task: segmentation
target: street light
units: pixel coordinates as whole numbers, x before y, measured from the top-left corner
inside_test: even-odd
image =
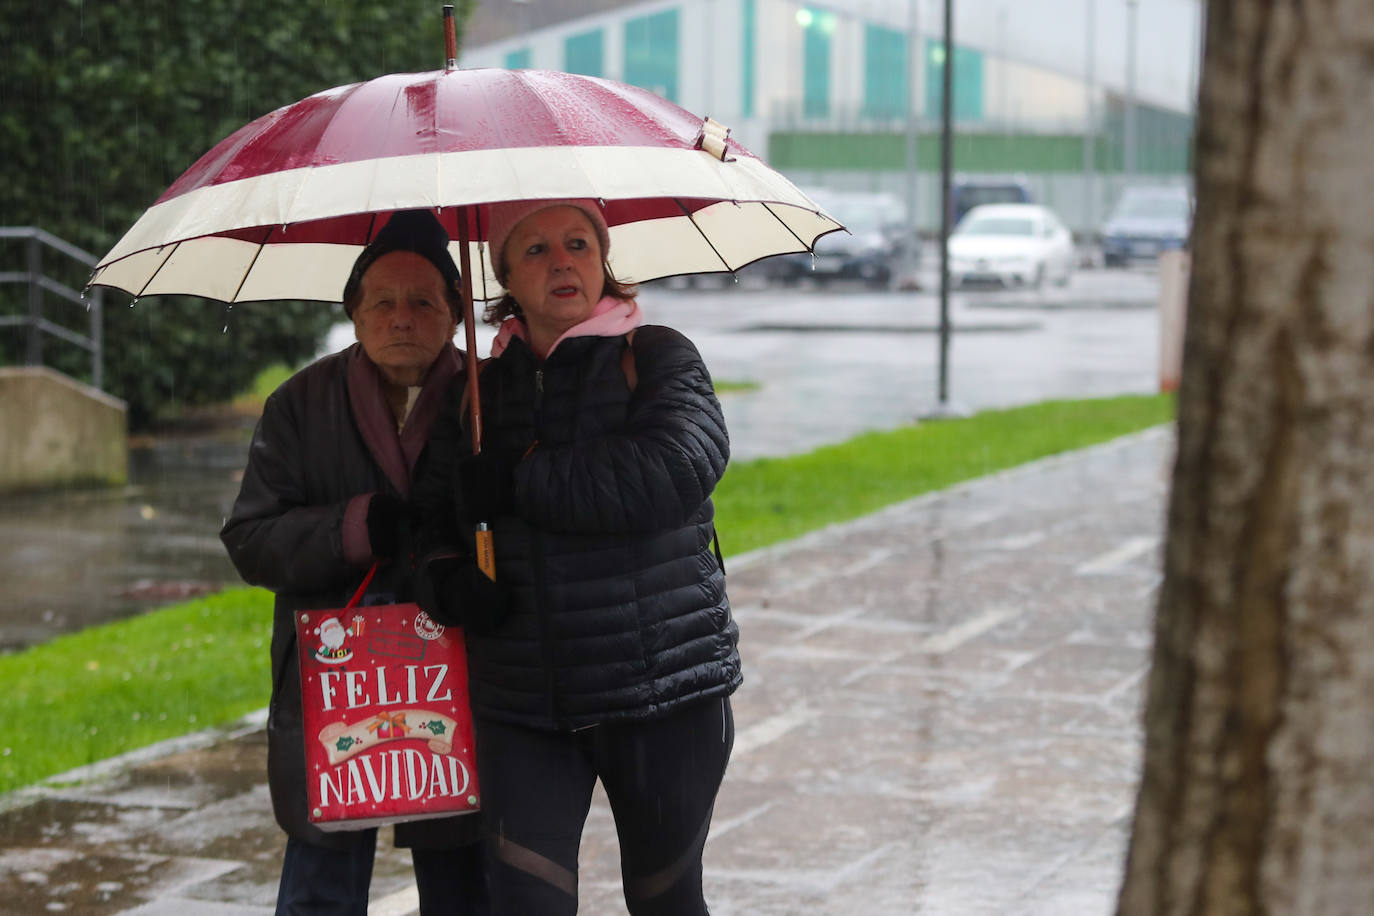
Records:
[[[952,117],[954,68],[953,17],[953,0],[944,0],[944,18],[942,59],[941,200],[939,330],[937,405],[922,419],[940,419],[966,416],[966,411],[950,404],[948,389],[948,363],[950,343],[949,292],[949,250],[948,243],[951,226]]]

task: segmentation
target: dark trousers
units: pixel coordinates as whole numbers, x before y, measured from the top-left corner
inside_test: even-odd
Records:
[[[343,849],[318,847],[292,839],[287,840],[276,907],[276,916],[366,916],[376,847],[377,829],[352,832],[350,845]],[[422,916],[487,916],[489,911],[481,863],[481,845],[475,843],[451,849],[411,849]]]
[[[577,912],[577,853],[596,781],[600,778],[614,815],[620,848],[625,899],[631,916],[703,916],[708,913],[702,891],[702,854],[716,797],[733,744],[734,726],[728,697],[693,703],[665,717],[639,722],[605,724],[572,732],[549,733],[483,719],[476,721],[476,741],[484,823],[488,832],[487,882],[493,913],[499,916],[561,916]]]

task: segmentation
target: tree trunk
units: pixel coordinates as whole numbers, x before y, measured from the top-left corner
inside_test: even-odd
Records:
[[[1367,0],[1211,0],[1200,102],[1193,271],[1178,424],[1178,446],[1145,722],[1145,764],[1120,903],[1120,916],[1243,914],[1366,914],[1374,912],[1374,4]]]

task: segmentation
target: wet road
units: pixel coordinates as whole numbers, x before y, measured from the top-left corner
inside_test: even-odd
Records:
[[[649,321],[677,327],[697,342],[717,382],[755,382],[759,387],[722,396],[736,460],[801,452],[866,431],[907,424],[938,406],[938,301],[932,292],[869,291],[857,288],[762,288],[705,278],[700,289],[682,290],[664,282],[645,289],[640,298]],[[0,579],[6,586],[0,609],[0,652],[238,582],[216,535],[236,493],[250,432],[247,426],[206,436],[169,438],[132,449],[130,486],[120,490],[71,492],[0,500]],[[972,410],[1059,398],[1154,391],[1158,375],[1157,280],[1150,270],[1084,270],[1063,290],[955,293],[951,298],[947,404]],[[344,327],[331,343],[345,345],[351,338]],[[478,346],[484,352],[491,333],[484,328]]]

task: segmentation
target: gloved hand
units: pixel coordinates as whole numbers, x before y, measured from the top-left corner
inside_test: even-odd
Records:
[[[509,614],[512,604],[511,589],[502,582],[490,580],[478,567],[474,559],[466,557],[440,557],[426,563],[415,579],[416,601],[431,618],[447,626],[461,626],[470,633],[483,634],[493,632]]]
[[[394,495],[378,492],[371,496],[365,522],[370,546],[373,556],[379,559],[390,559],[395,555],[400,539],[400,528],[407,521],[408,507],[404,501]]]
[[[514,483],[514,469],[521,457],[520,453],[498,450],[484,450],[479,453],[459,460],[455,472],[456,506],[458,517],[468,524],[490,521],[509,510],[513,499]]]

